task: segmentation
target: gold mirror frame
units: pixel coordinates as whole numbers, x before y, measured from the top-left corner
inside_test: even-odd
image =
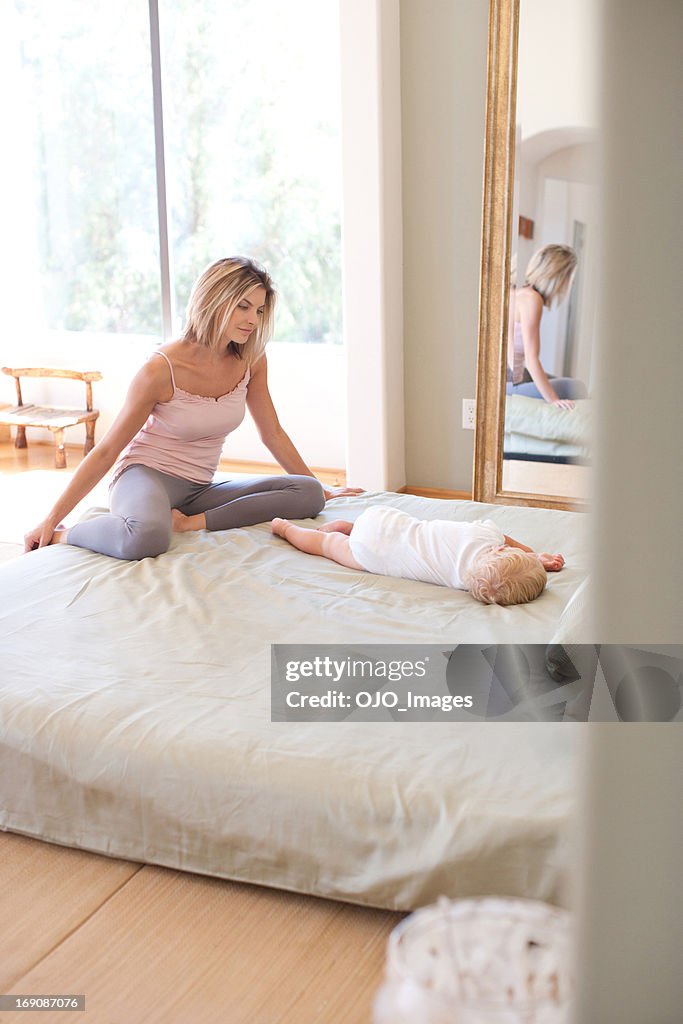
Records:
[[[570,497],[502,490],[503,444],[505,408],[506,348],[510,257],[512,249],[512,216],[513,206],[519,12],[519,0],[489,0],[488,62],[480,284],[480,305],[477,366],[475,442],[473,493],[474,501],[490,503],[576,510],[585,510],[586,504]]]

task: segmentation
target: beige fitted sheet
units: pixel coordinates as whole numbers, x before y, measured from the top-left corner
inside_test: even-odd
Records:
[[[566,828],[573,804],[576,732],[572,725],[386,722],[270,723],[270,643],[391,643],[548,642],[568,600],[586,575],[585,520],[574,513],[440,501],[395,494],[371,494],[331,503],[322,518],[355,518],[370,502],[390,504],[424,518],[491,518],[509,534],[541,550],[562,551],[568,563],[537,602],[518,608],[483,607],[464,593],[410,581],[370,576],[294,551],[264,525],[229,532],[176,535],[167,555],[129,564],[68,546],[45,549],[0,565],[0,827],[100,853],[378,906],[411,909],[437,898],[488,892],[560,900],[567,870]]]

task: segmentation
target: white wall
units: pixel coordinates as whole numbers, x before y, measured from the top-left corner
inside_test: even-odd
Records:
[[[406,482],[404,459],[402,220],[401,209],[401,67],[398,0],[341,0],[343,201],[344,336],[347,353],[347,482],[370,489],[397,489]]]
[[[602,67],[605,138],[603,185],[604,241],[601,263],[601,342],[595,552],[596,634],[599,641],[644,644],[680,643],[683,638],[683,567],[681,517],[683,505],[683,403],[680,398],[683,373],[681,258],[681,225],[683,221],[683,5],[677,0],[600,0],[604,18]],[[587,813],[582,826],[584,872],[581,897],[580,963],[581,995],[576,1024],[670,1024],[683,1018],[683,925],[681,777],[681,727],[666,725],[606,725],[592,730],[586,775]]]
[[[597,34],[596,3],[591,0],[521,0],[520,11],[518,91],[517,98],[518,120],[521,124],[523,139],[562,126],[594,126],[597,122],[597,62],[596,58]]]
[[[485,112],[488,4],[475,0],[401,0],[401,66],[403,157],[404,343],[406,442],[406,479],[413,486],[464,489],[472,487],[473,432],[461,429],[461,402],[475,395],[483,167],[483,131]]]
[[[598,229],[594,178],[586,184],[581,177],[573,178],[578,153],[586,147],[572,147],[551,156],[538,166],[537,181],[540,193],[537,208],[537,228],[532,251],[550,243],[574,244],[574,224],[577,220],[586,226],[586,246],[580,258],[580,272],[574,280],[573,289],[577,289],[578,313],[576,348],[576,375],[589,386],[593,351],[596,343],[595,306],[596,297],[595,278],[595,259]],[[541,354],[543,365],[555,375],[563,375],[567,323],[570,302],[566,299],[545,311],[541,323]]]

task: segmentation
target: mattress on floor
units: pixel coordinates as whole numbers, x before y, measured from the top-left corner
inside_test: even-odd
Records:
[[[545,456],[560,456],[566,458],[587,458],[591,456],[592,442],[592,403],[590,399],[576,401],[573,409],[563,409],[541,400],[519,395],[508,395],[505,401],[504,452],[509,453]]]
[[[65,545],[41,550],[0,565],[0,827],[99,853],[383,907],[411,909],[437,898],[486,892],[560,899],[567,864],[566,827],[573,803],[576,731],[566,724],[381,722],[270,723],[270,643],[416,643],[511,642],[548,643],[562,611],[586,574],[585,522],[577,513],[441,501],[391,494],[372,494],[331,503],[322,518],[355,518],[370,503],[390,504],[426,519],[492,518],[507,533],[541,550],[562,551],[568,564],[536,602],[516,609],[480,605],[467,594],[421,583],[366,575],[292,550],[264,525],[227,532],[176,535],[167,555],[129,564]]]

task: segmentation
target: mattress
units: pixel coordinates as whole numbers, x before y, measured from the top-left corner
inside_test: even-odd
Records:
[[[559,408],[544,401],[520,395],[508,395],[506,399],[504,435],[504,453],[584,459],[590,457],[592,446],[592,401],[579,399],[572,410]]]
[[[129,564],[68,546],[43,549],[0,565],[0,828],[117,857],[382,907],[412,910],[444,893],[455,898],[484,892],[561,900],[568,862],[566,827],[573,807],[576,730],[560,723],[270,722],[270,647],[271,643],[437,643],[446,649],[465,642],[546,643],[586,572],[585,519],[576,513],[443,501],[383,493],[333,501],[320,519],[354,518],[371,503],[389,504],[426,519],[491,518],[507,533],[539,549],[563,552],[568,564],[536,602],[512,609],[480,605],[466,594],[412,581],[371,576],[295,551],[263,525],[226,532],[175,535],[168,554]]]

